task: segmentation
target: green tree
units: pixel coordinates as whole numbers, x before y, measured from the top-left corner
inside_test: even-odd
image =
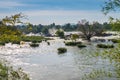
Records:
[[[27,25],[27,29],[30,33],[33,29],[32,27],[34,26],[30,23],[28,23]]]
[[[103,30],[102,26],[97,22],[93,22],[93,24],[91,24],[86,20],[85,19],[80,21],[79,20],[78,25],[80,30],[83,34],[85,38],[89,41],[91,41],[91,37],[95,36],[93,35],[98,35],[102,34]]]
[[[64,31],[59,29],[59,30],[56,31],[56,35],[61,38],[64,38]]]
[[[120,19],[115,19],[111,18],[110,21],[110,25],[112,26],[112,30],[116,31],[120,31]]]
[[[106,1],[102,9],[102,11],[105,13],[103,14],[107,14],[111,11],[116,11],[120,9],[120,0],[108,0],[110,1]]]
[[[41,31],[45,36],[49,35],[49,31],[48,27],[44,26]]]
[[[107,14],[111,11],[117,11],[118,10],[119,12],[120,6],[120,0],[110,0],[106,2],[105,3],[105,4],[102,10],[104,14]],[[111,17],[108,19],[110,19],[110,23],[112,27],[112,29],[116,31],[120,31],[120,19],[115,19]]]
[[[72,40],[76,41],[79,37],[79,35],[77,34],[72,34],[71,37]]]
[[[17,24],[22,23],[24,23],[20,20],[26,17],[21,13],[17,14],[16,14],[9,17],[7,15],[6,17],[2,19],[3,24],[8,25],[15,26]]]

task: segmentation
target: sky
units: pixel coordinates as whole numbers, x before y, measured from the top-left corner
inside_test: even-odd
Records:
[[[101,23],[108,21],[109,16],[118,17],[120,17],[118,13],[110,13],[106,16],[103,14],[101,10],[103,5],[104,5],[104,2],[108,0],[0,0],[0,19],[4,18],[6,16],[10,16],[18,13],[22,13],[27,16],[28,19],[27,20],[23,20],[29,22],[33,24],[45,24],[43,25],[55,23],[56,24],[74,23],[76,23],[81,20],[84,19],[85,19],[91,22],[96,21],[100,22]]]

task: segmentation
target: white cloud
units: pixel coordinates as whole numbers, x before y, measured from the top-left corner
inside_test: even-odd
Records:
[[[33,10],[31,11],[23,11],[23,14],[27,15],[29,19],[30,22],[34,24],[50,24],[54,22],[57,24],[72,23],[76,23],[82,19],[85,19],[91,22],[95,21],[102,22],[100,23],[108,21],[108,17],[111,16],[115,17],[116,18],[120,18],[120,17],[119,13],[111,13],[107,16],[103,15],[101,11],[96,11],[92,10],[94,11],[88,10],[36,10],[38,11]],[[5,13],[0,13],[0,17],[8,15],[16,14],[14,13],[7,13],[3,14]]]
[[[45,24],[49,24],[55,22],[57,24],[62,24],[70,22],[71,23],[76,23],[82,19],[85,19],[91,22],[96,21],[100,22],[101,23],[108,21],[109,16],[114,16],[112,17],[118,18],[120,17],[119,13],[110,13],[110,14],[106,16],[100,11],[96,11],[92,10],[94,11],[88,10],[38,10],[36,11],[25,11],[24,13],[30,17],[30,21],[35,24],[40,24],[38,23]]]
[[[5,1],[0,1],[0,8],[8,8],[20,6],[24,6],[26,5],[19,2],[11,1],[3,0]]]

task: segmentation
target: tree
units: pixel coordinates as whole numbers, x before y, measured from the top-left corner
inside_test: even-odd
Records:
[[[93,35],[98,35],[99,34],[100,35],[101,34],[103,30],[101,25],[97,22],[93,22],[93,24],[91,24],[87,21],[85,20],[86,19],[82,20],[78,22],[78,26],[80,27],[80,30],[83,34],[85,38],[89,41],[91,40],[91,37],[95,36]]]
[[[49,30],[47,26],[45,26],[43,27],[41,32],[46,36],[47,36],[51,35],[49,34]]]
[[[107,22],[104,22],[102,26],[103,26],[104,30],[112,30],[112,26]]]
[[[6,17],[2,19],[2,23],[6,25],[9,25],[14,26],[19,23],[24,23],[20,20],[26,17],[21,13],[18,14],[13,15],[10,17],[6,16]]]
[[[75,40],[79,38],[79,35],[76,34],[72,34],[71,37],[72,40],[77,41]]]
[[[110,22],[111,27],[112,25],[112,30],[116,31],[120,31],[120,19],[111,19]]]
[[[111,11],[117,11],[118,10],[119,12],[120,6],[120,0],[110,0],[106,2],[105,3],[105,4],[102,10],[104,14],[107,14]],[[115,19],[111,17],[108,19],[110,19],[110,23],[112,27],[112,29],[116,31],[120,31],[120,19]]]
[[[27,29],[30,33],[31,32],[33,28],[32,29],[33,25],[30,23],[27,24]]]
[[[105,14],[109,13],[111,11],[117,11],[120,7],[120,0],[108,0],[110,1],[106,1],[102,9],[102,10],[104,13]]]
[[[64,38],[64,31],[63,31],[59,29],[60,30],[56,31],[56,35],[61,38]]]

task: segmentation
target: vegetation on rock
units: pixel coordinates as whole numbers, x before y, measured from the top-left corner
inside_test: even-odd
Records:
[[[58,53],[63,53],[67,52],[67,49],[63,47],[61,47],[57,49],[58,51]]]
[[[97,47],[100,48],[114,48],[114,45],[112,45],[106,44],[108,45],[104,44],[97,44]]]

